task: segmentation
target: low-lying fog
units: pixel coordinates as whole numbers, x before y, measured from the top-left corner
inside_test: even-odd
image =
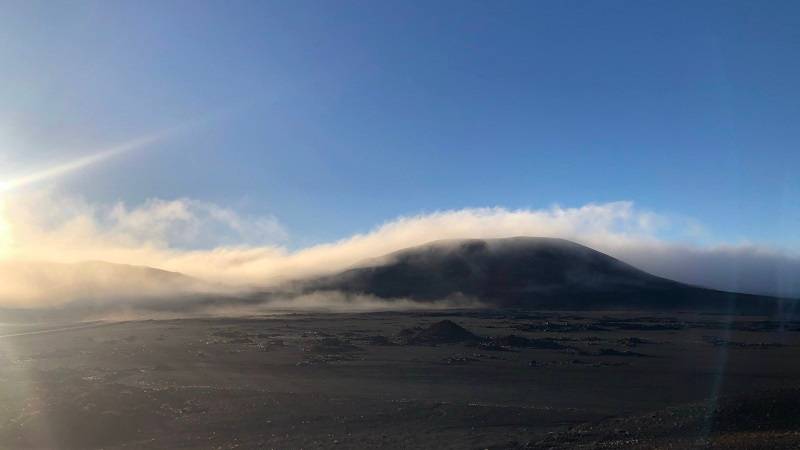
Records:
[[[151,200],[140,206],[90,204],[80,199],[58,197],[49,193],[37,192],[4,197],[1,208],[3,249],[0,261],[0,307],[9,309],[64,308],[72,304],[84,309],[196,310],[230,301],[230,306],[253,303],[253,294],[296,280],[335,273],[393,251],[439,239],[545,236],[566,238],[600,250],[651,273],[687,283],[725,290],[791,297],[800,296],[800,258],[788,252],[753,244],[709,245],[694,237],[670,241],[658,237],[661,230],[694,232],[695,225],[639,209],[629,202],[591,204],[576,208],[554,207],[542,210],[510,210],[499,208],[453,210],[399,218],[369,232],[330,243],[291,250],[285,246],[286,232],[276,219],[245,217],[218,205],[183,199],[171,201]],[[422,307],[412,303],[377,301],[330,294],[271,301],[285,307],[370,309]],[[191,245],[198,242],[211,243],[204,248]]]

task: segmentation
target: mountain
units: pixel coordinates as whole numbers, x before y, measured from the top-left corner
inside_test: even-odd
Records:
[[[492,306],[571,309],[629,308],[633,309],[730,311],[745,312],[771,312],[779,306],[779,300],[768,297],[732,293],[683,284],[647,273],[608,255],[568,240],[536,237],[515,237],[499,239],[444,240],[402,250],[364,263],[340,273],[311,281],[305,286],[305,290],[336,290],[357,294],[367,294],[387,299],[404,298],[424,302],[443,299],[458,295],[474,298]]]
[[[61,263],[34,261],[0,261],[0,307],[24,308],[54,307],[63,305],[86,304],[98,305],[103,304],[124,304],[129,301],[142,302],[150,301],[157,303],[163,298],[172,298],[214,292],[214,286],[181,273],[167,271],[150,267],[94,261],[71,263]]]
[[[235,289],[230,286],[209,282],[180,273],[150,267],[97,261],[62,263],[35,261],[2,261],[0,265],[0,317],[6,322],[33,322],[74,321],[92,319],[99,317],[137,317],[137,313],[151,314],[156,313],[177,314],[200,313],[209,309],[251,305],[259,301],[250,297],[246,289]]]

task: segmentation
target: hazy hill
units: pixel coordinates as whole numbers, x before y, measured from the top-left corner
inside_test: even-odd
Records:
[[[457,295],[473,297],[492,305],[507,307],[603,308],[682,309],[709,310],[767,311],[776,308],[777,299],[751,295],[730,293],[688,285],[652,275],[603,253],[573,242],[561,239],[530,237],[517,237],[502,239],[478,239],[437,241],[399,251],[364,263],[353,269],[309,282],[306,288],[313,290],[340,290],[346,292],[368,294],[383,298],[406,298],[421,301],[430,301]]]
[[[136,300],[166,298],[212,291],[212,286],[199,280],[182,274],[149,267],[95,261],[72,263],[60,263],[29,261],[8,261],[0,263],[0,305],[5,306],[25,308],[62,305],[76,302],[90,302],[96,304],[114,303],[123,300]]]

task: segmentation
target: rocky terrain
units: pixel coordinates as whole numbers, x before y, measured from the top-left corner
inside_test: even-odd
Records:
[[[750,449],[797,448],[800,443],[799,401],[800,361],[796,358],[800,337],[800,323],[763,317],[689,313],[484,310],[351,314],[287,314],[241,318],[218,318],[14,326],[5,324],[0,332],[0,448],[283,448],[492,448],[586,448],[733,448]]]

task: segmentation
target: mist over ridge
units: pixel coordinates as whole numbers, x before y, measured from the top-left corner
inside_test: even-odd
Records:
[[[310,281],[305,285],[308,290],[334,290],[383,298],[408,298],[423,302],[458,295],[476,299],[494,307],[575,309],[688,310],[759,312],[778,313],[780,301],[772,298],[702,288],[655,276],[598,251],[565,239],[534,237],[514,237],[498,239],[441,240],[406,249],[368,261],[335,275]]]
[[[0,306],[38,308],[94,298],[111,303],[117,299],[133,302],[140,297],[148,300],[196,295],[232,295],[274,288],[292,282],[331,275],[384,255],[440,239],[491,239],[518,236],[538,236],[568,239],[617,258],[651,274],[690,284],[729,291],[787,297],[800,296],[800,259],[790,253],[755,244],[703,245],[657,238],[660,228],[682,229],[682,223],[624,202],[585,205],[577,208],[554,207],[537,210],[512,210],[501,208],[484,208],[442,211],[393,219],[368,232],[332,242],[293,250],[288,248],[286,227],[273,217],[251,217],[216,204],[188,199],[166,200],[152,199],[139,205],[96,205],[79,198],[64,197],[45,191],[31,191],[3,199],[0,210],[4,250],[0,257],[4,270],[0,271]],[[118,276],[121,272],[94,271],[84,261],[102,261],[113,264],[149,267],[185,275],[192,280],[159,276],[160,272],[132,271],[130,277]]]

